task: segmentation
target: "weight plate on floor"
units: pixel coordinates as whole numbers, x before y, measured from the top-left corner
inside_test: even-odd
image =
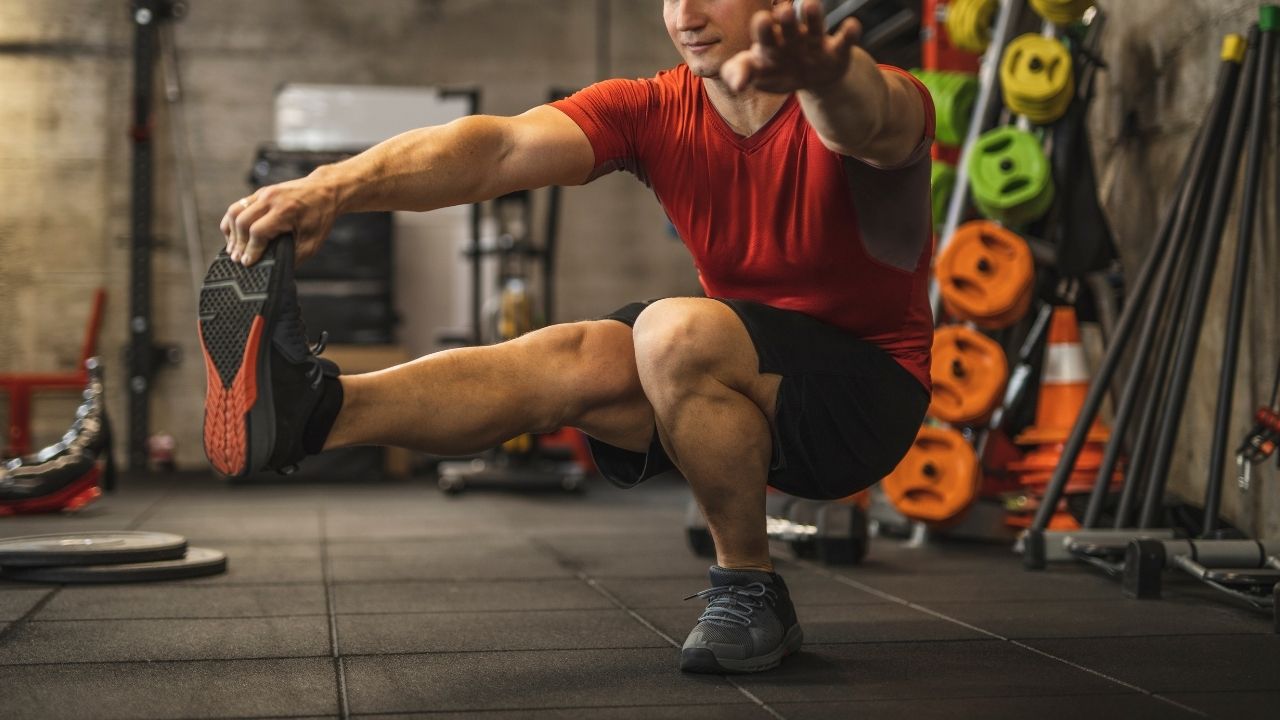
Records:
[[[101,583],[173,580],[218,574],[226,571],[227,559],[225,553],[212,549],[194,547],[187,549],[185,557],[152,562],[56,567],[4,568],[4,578],[28,582],[69,583]]]
[[[92,565],[147,562],[182,558],[187,549],[187,540],[181,536],[169,533],[136,531],[107,531],[13,537],[0,539],[0,567],[22,567]]]

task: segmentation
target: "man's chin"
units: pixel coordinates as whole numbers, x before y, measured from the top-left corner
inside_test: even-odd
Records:
[[[693,75],[706,79],[715,79],[719,77],[722,63],[699,60],[689,61],[685,61]]]

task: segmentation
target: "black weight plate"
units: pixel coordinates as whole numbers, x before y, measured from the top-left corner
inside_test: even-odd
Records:
[[[184,558],[139,563],[27,568],[5,568],[3,576],[9,579],[27,582],[71,583],[98,583],[172,580],[217,574],[226,571],[227,561],[225,553],[212,549],[193,547],[188,549]]]
[[[94,532],[24,536],[0,539],[0,567],[30,567],[135,563],[182,558],[187,549],[186,539],[181,536],[169,533],[133,531]]]

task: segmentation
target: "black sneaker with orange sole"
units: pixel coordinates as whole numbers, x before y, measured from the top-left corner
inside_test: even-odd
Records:
[[[207,457],[220,474],[239,479],[259,470],[291,471],[306,454],[303,437],[309,422],[327,389],[326,378],[336,378],[339,372],[336,363],[317,357],[323,349],[324,333],[316,346],[309,345],[299,306],[294,275],[294,243],[291,234],[273,240],[261,261],[247,267],[233,260],[221,250],[205,276],[199,299],[199,333],[206,367],[207,385],[204,425],[204,444]]]

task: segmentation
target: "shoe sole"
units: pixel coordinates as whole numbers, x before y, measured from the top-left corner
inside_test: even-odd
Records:
[[[270,361],[271,329],[274,325],[280,286],[291,264],[293,245],[291,238],[283,237],[272,242],[263,258],[252,267],[245,267],[221,251],[208,270],[201,288],[199,304],[199,335],[205,363],[207,385],[203,436],[206,455],[217,472],[232,478],[242,478],[263,467],[273,450],[275,421],[271,392]]]
[[[729,673],[751,673],[765,671],[779,666],[784,658],[799,650],[803,642],[803,632],[799,624],[794,624],[776,650],[766,654],[740,660],[718,659],[709,648],[682,648],[680,668],[683,672],[720,674]]]

